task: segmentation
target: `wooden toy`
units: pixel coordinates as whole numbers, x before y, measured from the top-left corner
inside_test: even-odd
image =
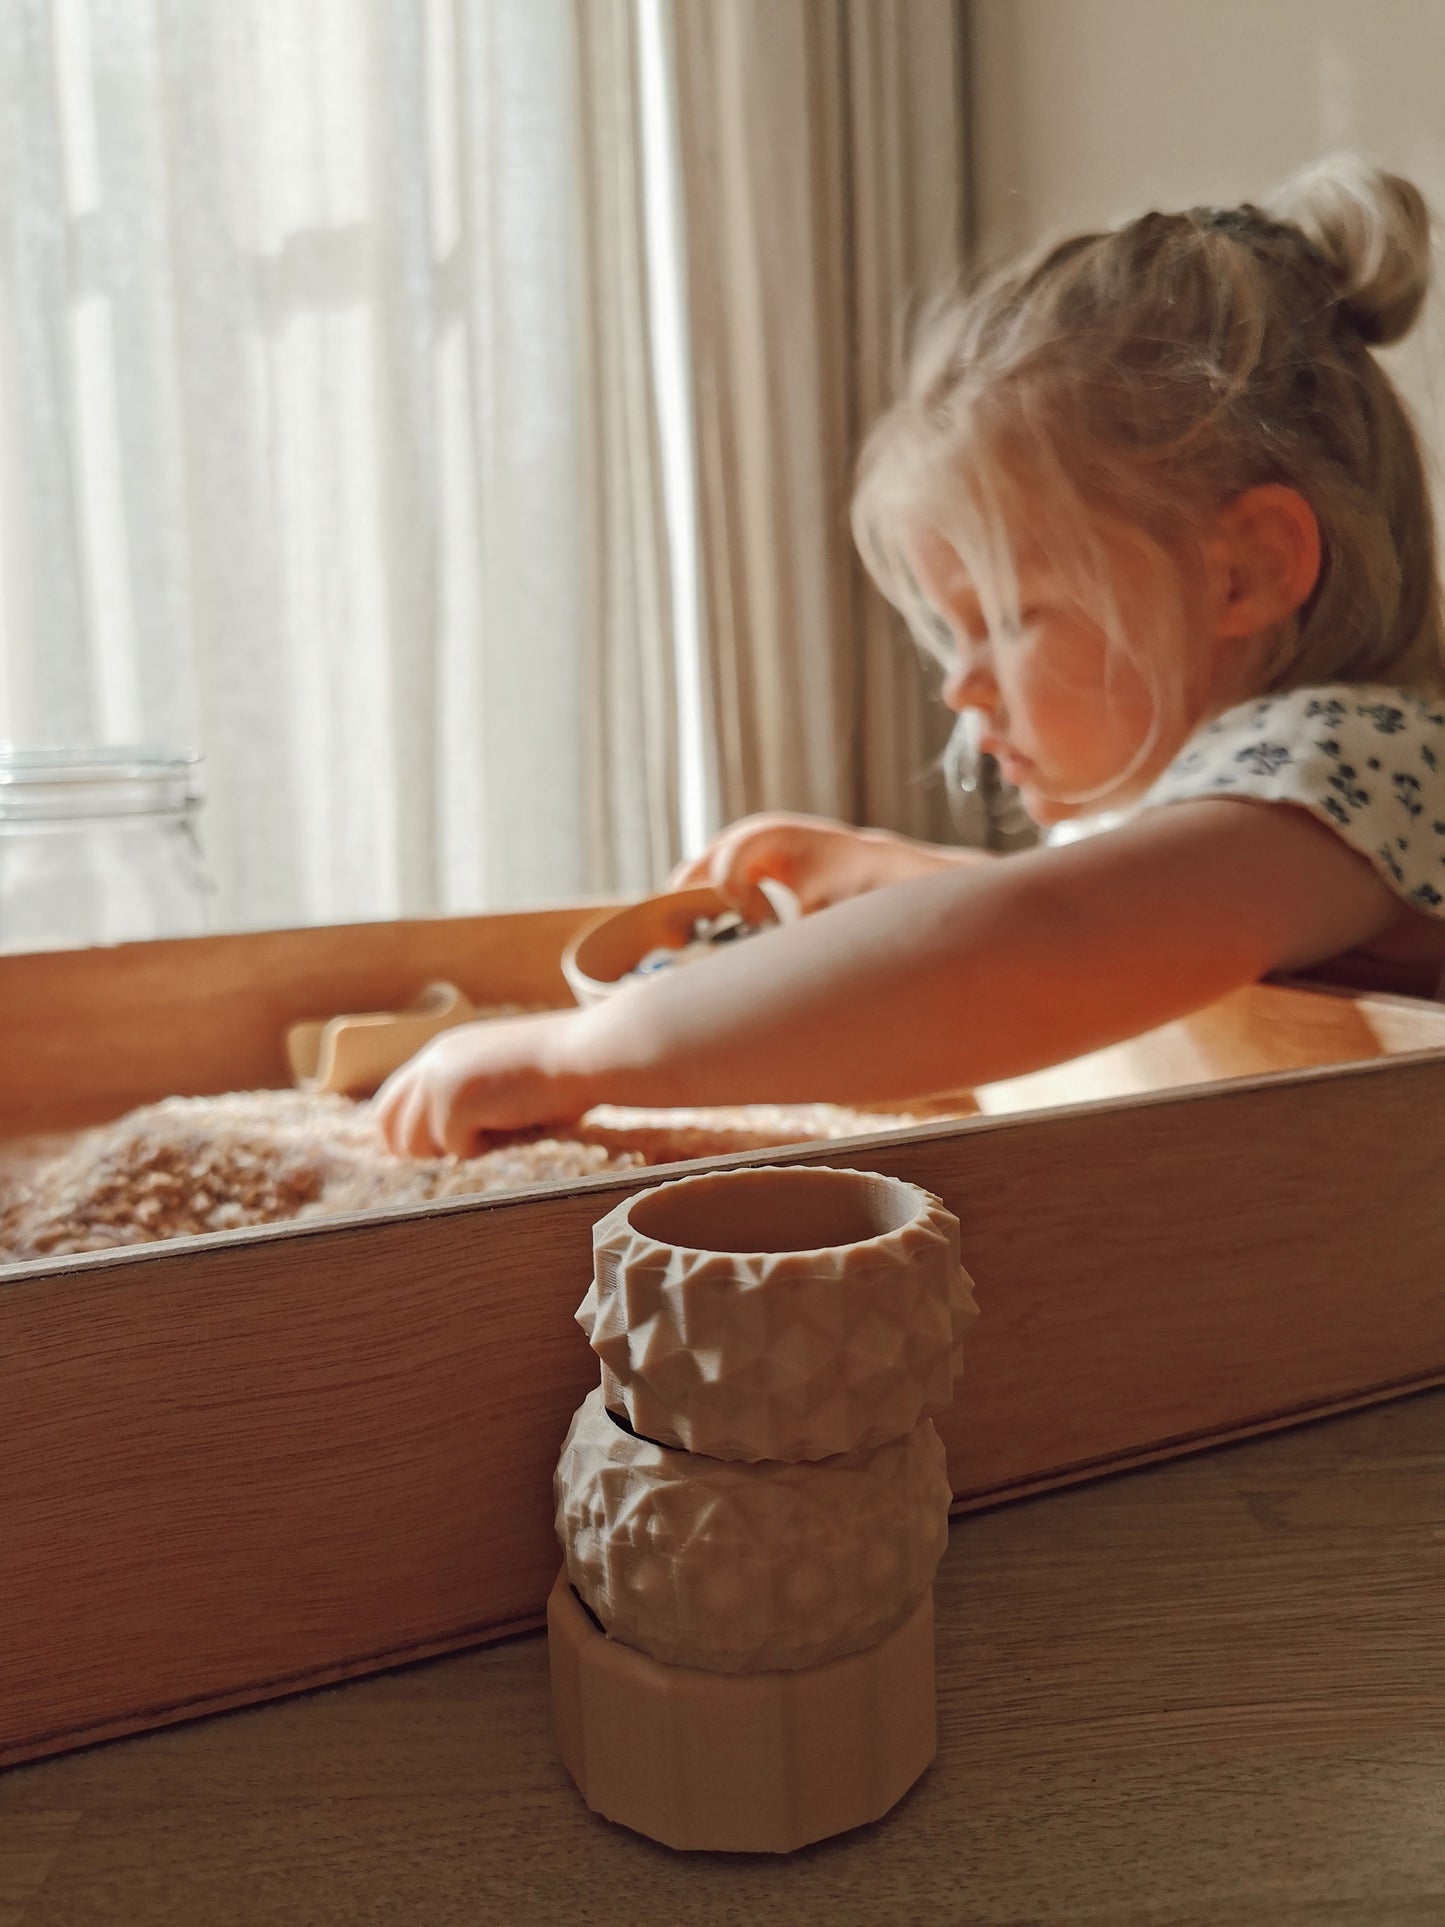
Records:
[[[669,1663],[733,1672],[814,1665],[873,1643],[907,1614],[930,1581],[944,1545],[951,1493],[943,1444],[931,1422],[922,1420],[900,1438],[815,1461],[722,1460],[671,1448],[633,1434],[606,1403],[600,1385],[577,1410],[565,1441],[556,1476],[557,1522],[570,1583],[611,1634]]]
[[[401,1010],[338,1015],[324,1020],[310,1019],[287,1027],[286,1052],[295,1083],[303,1090],[335,1092],[353,1096],[372,1094],[388,1076],[440,1031],[473,1020],[478,1013],[468,998],[454,983],[429,983]]]
[[[602,1364],[606,1401],[644,1435],[718,1459],[812,1460],[897,1438],[925,1416],[949,1409],[962,1335],[977,1314],[961,1272],[957,1222],[936,1199],[911,1187],[819,1170],[780,1175],[765,1169],[720,1180],[695,1179],[630,1198],[601,1220],[594,1231],[594,1278],[577,1316]]]
[[[574,1416],[556,1471],[557,1524],[568,1584],[549,1603],[557,1734],[564,1758],[589,1806],[672,1847],[783,1852],[882,1816],[914,1781],[934,1752],[930,1586],[945,1543],[950,1494],[945,1452],[929,1416],[950,1406],[961,1338],[976,1312],[959,1258],[957,1224],[930,1193],[871,1173],[774,1166],[678,1180],[637,1194],[603,1218],[593,1235],[596,1276],[577,1318],[613,1369]],[[686,1449],[637,1434],[643,1411]],[[606,1383],[620,1399],[645,1384],[649,1401],[609,1407]]]
[[[873,1647],[807,1669],[732,1675],[658,1663],[636,1649],[601,1635],[562,1573],[546,1606],[558,1749],[593,1808],[666,1844],[695,1850],[785,1852],[884,1815],[925,1771],[936,1749],[932,1593],[926,1590],[906,1619]]]
[[[650,952],[659,949],[681,951],[689,942],[700,919],[718,917],[726,908],[722,898],[707,885],[659,895],[617,908],[608,909],[587,920],[564,947],[561,963],[564,978],[579,1004],[594,1003],[612,993]]]
[[[596,1003],[636,976],[661,967],[703,959],[710,950],[760,933],[765,926],[742,919],[710,886],[695,886],[604,910],[583,925],[565,947],[561,962],[562,972],[579,1005]],[[793,921],[801,912],[793,890],[769,878],[759,884],[777,922]]]
[[[541,1624],[558,1565],[550,1482],[570,1416],[598,1381],[598,1362],[573,1322],[599,1217],[671,1174],[655,1168],[573,1182],[545,1192],[453,1201],[0,1268],[0,1653],[0,1765],[349,1677]],[[1095,1058],[980,1094],[982,1115],[917,1123],[847,1142],[750,1153],[729,1163],[859,1168],[924,1186],[958,1219],[982,1317],[967,1342],[966,1394],[938,1417],[957,1512],[1445,1382],[1445,1215],[1440,1208],[1440,1144],[1445,1141],[1445,1007],[1408,997],[1266,983]],[[477,1006],[571,1002],[558,960],[597,904],[476,917],[248,934],[0,958],[0,1140],[67,1130],[167,1096],[290,1087],[284,1030],[319,1011],[399,1011],[421,983],[446,978]]]

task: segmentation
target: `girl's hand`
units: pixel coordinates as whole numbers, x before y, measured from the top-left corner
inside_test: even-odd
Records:
[[[810,816],[769,813],[744,817],[721,832],[699,856],[679,866],[668,880],[669,890],[710,883],[730,906],[753,922],[771,921],[774,911],[759,886],[761,878],[775,879],[794,892],[805,915],[891,883],[982,858],[983,852],[954,850],[916,842],[882,830],[858,828]]]
[[[571,1067],[572,1033],[581,1013],[562,1011],[460,1025],[439,1034],[385,1082],[372,1102],[375,1116],[389,1149],[405,1156],[472,1155],[489,1132],[520,1130],[540,1124],[572,1122],[597,1101]]]

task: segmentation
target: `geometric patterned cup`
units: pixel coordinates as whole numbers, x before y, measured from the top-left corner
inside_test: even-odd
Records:
[[[959,1260],[957,1220],[921,1188],[866,1172],[783,1165],[700,1175],[634,1194],[598,1223],[593,1239],[597,1274],[577,1315],[602,1363],[601,1383],[574,1417],[556,1472],[557,1528],[567,1560],[548,1607],[554,1715],[562,1758],[593,1810],[675,1847],[781,1852],[882,1816],[919,1776],[935,1750],[931,1581],[946,1538],[950,1485],[931,1415],[951,1404],[961,1338],[977,1312]]]
[[[726,1461],[664,1447],[624,1429],[607,1410],[599,1387],[576,1413],[556,1467],[557,1523],[571,1586],[611,1637],[666,1662],[730,1673],[808,1667],[872,1645],[907,1615],[931,1584],[946,1542],[950,1490],[943,1444],[928,1418],[902,1437],[817,1462]]]
[[[577,1315],[603,1365],[606,1400],[642,1436],[717,1459],[817,1460],[895,1438],[952,1404],[961,1340],[977,1313],[959,1257],[958,1223],[930,1192],[871,1173],[818,1167],[761,1167],[683,1179],[634,1194],[605,1216],[594,1229],[595,1278]]]

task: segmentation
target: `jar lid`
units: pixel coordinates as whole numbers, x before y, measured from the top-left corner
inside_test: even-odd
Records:
[[[37,822],[185,814],[200,804],[198,773],[203,759],[200,753],[143,745],[31,748],[0,744],[0,822]]]

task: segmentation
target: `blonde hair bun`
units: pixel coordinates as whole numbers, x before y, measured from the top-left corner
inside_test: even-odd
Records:
[[[1379,169],[1352,154],[1327,157],[1298,172],[1270,199],[1269,211],[1297,227],[1330,272],[1343,307],[1369,346],[1384,346],[1401,339],[1414,324],[1428,291],[1431,267],[1431,225],[1428,205],[1410,181]]]

